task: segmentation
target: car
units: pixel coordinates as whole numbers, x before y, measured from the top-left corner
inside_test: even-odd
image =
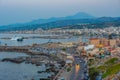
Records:
[[[79,62],[81,63],[83,61],[80,60]]]
[[[75,59],[79,59],[81,58],[77,58]]]
[[[59,79],[57,80],[65,80],[65,78],[63,77]]]
[[[75,58],[79,58],[79,56],[74,56]]]
[[[87,70],[85,70],[84,73],[87,73]]]

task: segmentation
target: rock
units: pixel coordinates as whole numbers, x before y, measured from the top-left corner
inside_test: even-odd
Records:
[[[3,61],[2,62],[8,61],[11,62],[20,64],[21,63],[25,61],[26,60],[24,60],[21,58],[18,59],[16,58],[11,59],[13,58],[5,58],[1,60]]]

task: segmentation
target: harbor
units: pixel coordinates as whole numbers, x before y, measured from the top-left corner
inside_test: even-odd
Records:
[[[57,39],[55,34],[55,37],[54,34],[49,35],[43,34],[0,34],[0,45],[3,46],[5,45],[10,46],[26,46],[36,44],[41,44],[51,42],[75,42],[80,40],[80,37],[73,37],[75,36],[69,37],[65,36],[61,37],[63,35],[57,35]],[[23,37],[24,38],[23,41],[19,41],[11,40],[11,38],[12,38],[16,35],[18,37]],[[52,36],[54,37],[51,37]]]
[[[22,39],[24,40],[19,42],[19,41],[9,39],[13,37],[11,37],[8,39],[4,39],[4,35],[3,38],[1,35],[0,55],[5,55],[5,57],[2,57],[0,60],[0,64],[11,66],[11,67],[5,67],[9,70],[11,68],[12,71],[10,71],[19,75],[19,73],[24,75],[20,75],[19,77],[14,77],[16,76],[11,74],[13,73],[3,74],[5,73],[1,72],[1,75],[5,76],[4,77],[0,77],[0,79],[3,79],[5,77],[7,78],[4,80],[6,80],[10,77],[13,77],[8,80],[15,80],[13,79],[22,80],[45,80],[43,79],[53,80],[53,79],[57,80],[58,77],[56,77],[59,72],[65,66],[65,62],[61,57],[60,59],[58,54],[62,52],[60,51],[63,51],[63,48],[68,46],[72,47],[73,45],[74,44],[71,44],[71,40],[73,40],[73,43],[75,39],[77,40],[78,38],[73,38],[69,40],[70,39],[62,39],[64,41],[59,41],[60,40],[59,38],[57,43],[53,38],[51,43],[50,38],[49,36],[48,39],[44,39],[46,40],[45,44],[44,42],[40,42],[42,41],[40,40],[44,38],[34,38],[33,39],[34,41],[39,40],[36,43],[32,42],[28,44],[30,45],[26,45],[26,42],[30,42],[28,41],[31,40],[30,36],[28,36],[29,34],[26,36],[26,33],[24,37],[29,37],[30,39]],[[34,74],[33,72],[31,75],[30,77],[30,73],[26,73],[22,70],[21,69],[23,69],[27,67],[27,65],[33,67],[34,67],[35,71],[33,70]],[[22,71],[19,71],[19,69],[15,70],[15,73],[12,67],[14,67],[15,65],[19,65],[21,67],[17,67]],[[9,54],[15,56],[13,55],[17,55],[14,57],[10,57]],[[27,71],[28,72],[32,72],[30,68],[30,71]],[[66,41],[66,40],[68,40],[67,44]],[[25,54],[25,56],[23,55],[21,54]],[[1,69],[3,68],[1,65]],[[21,36],[20,34],[17,35]],[[5,42],[1,41],[4,40]],[[22,67],[23,65],[24,67],[24,68]],[[1,70],[4,71],[4,70],[5,69]],[[17,70],[18,72],[18,73],[16,72]],[[19,44],[21,44],[21,45],[18,45]],[[68,50],[69,52],[69,47]],[[10,36],[9,34],[8,36]],[[12,34],[11,36],[13,36]],[[33,37],[33,35],[31,36]],[[55,40],[57,40],[56,38]],[[16,46],[16,42],[17,44]],[[22,44],[24,44],[23,46]],[[27,69],[29,70],[29,68]],[[12,42],[14,43],[11,43]],[[7,55],[9,56],[6,56]],[[19,56],[20,55],[22,56]],[[12,75],[9,75],[10,74]]]
[[[20,79],[25,80],[39,80],[46,79],[53,80],[53,79],[59,71],[65,64],[66,63],[62,63],[65,61],[63,61],[57,57],[56,56],[52,56],[45,54],[40,53],[30,52],[26,49],[22,49],[21,47],[21,50],[19,46],[19,48],[11,48],[5,47],[7,48],[0,48],[0,56],[1,56],[0,60],[0,64],[4,66],[5,65],[8,65],[8,67],[6,66],[5,69],[6,67],[9,71],[10,67],[12,71],[10,72],[13,72],[19,75],[18,77],[15,77],[15,75],[11,73],[8,73],[8,72],[4,74],[2,71],[4,71],[3,67],[1,65],[0,68],[2,69],[0,75],[3,75],[0,79],[4,79],[3,78],[7,80],[7,78],[11,77],[13,77],[8,80],[15,80],[13,79],[22,80]],[[21,69],[27,68],[27,64],[30,67],[34,67],[34,68],[32,71],[30,68],[26,69],[30,71],[26,71],[26,73]],[[30,77],[30,73],[27,73],[28,72],[32,72]],[[12,70],[14,69],[15,66],[16,68],[16,70]],[[20,67],[16,67],[17,64]],[[11,56],[8,55],[10,54]],[[8,74],[12,74],[10,75]]]

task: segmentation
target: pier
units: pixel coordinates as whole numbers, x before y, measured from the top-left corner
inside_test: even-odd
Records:
[[[20,52],[25,53],[31,55],[44,55],[49,56],[46,54],[38,52],[34,52],[30,50],[32,47],[33,46],[0,46],[0,51],[3,52]]]

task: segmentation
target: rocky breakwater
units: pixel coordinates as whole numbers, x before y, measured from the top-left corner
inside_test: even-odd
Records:
[[[29,64],[33,64],[33,65],[41,67],[44,63],[45,66],[43,66],[47,69],[44,70],[40,70],[36,72],[39,74],[47,74],[45,73],[50,74],[48,77],[44,78],[40,78],[40,80],[53,80],[56,75],[59,71],[65,64],[65,62],[61,60],[57,57],[52,55],[44,55],[46,54],[42,55],[44,54],[40,55],[41,54],[37,55],[32,55],[20,57],[12,58],[4,58],[0,61],[5,62],[11,62],[16,64],[20,64],[24,62],[24,63]],[[35,80],[34,78],[33,80]]]
[[[0,51],[1,51],[5,52],[3,51],[16,52],[27,52],[28,54],[30,46],[0,46]]]
[[[8,62],[19,63],[17,64],[24,62],[25,60],[25,59],[21,57],[19,58],[5,58],[0,61],[4,62]]]

